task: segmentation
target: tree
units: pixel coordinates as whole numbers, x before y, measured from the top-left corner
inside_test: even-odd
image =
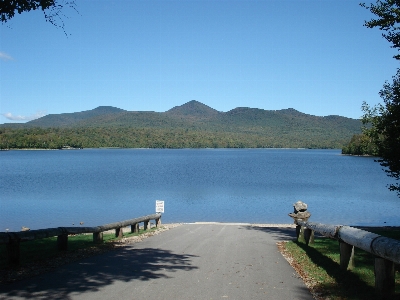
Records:
[[[380,159],[377,160],[383,167],[388,176],[395,178],[395,180],[400,180],[400,69],[398,69],[392,83],[386,82],[379,94],[384,103],[371,108],[364,102],[363,109],[364,113],[363,120],[364,125],[371,124],[372,126],[368,128],[364,128],[364,133],[371,138],[377,147]],[[381,35],[392,44],[392,48],[400,50],[400,0],[388,0],[382,1],[378,0],[376,3],[369,6],[362,4],[361,5],[369,10],[379,18],[365,22],[365,26],[369,28],[377,27],[386,32]],[[393,191],[397,191],[397,194],[400,198],[400,183],[389,184],[389,189]],[[394,56],[395,59],[400,60],[400,54]]]
[[[385,168],[385,172],[391,177],[400,180],[400,69],[393,78],[393,83],[386,82],[379,94],[384,101],[384,105],[380,104],[372,108],[365,103],[363,105],[364,116],[363,114],[363,124],[371,124],[371,128],[364,128],[364,133],[373,140],[378,149],[378,155],[380,158],[376,160]],[[396,192],[400,198],[400,183],[390,184],[389,189]]]
[[[357,134],[353,136],[348,144],[342,148],[342,154],[359,155],[365,155],[378,156],[377,148],[375,144],[371,138],[365,134],[364,133],[362,134]]]
[[[368,6],[364,3],[361,4],[361,6],[367,8],[374,14],[379,17],[377,19],[373,19],[365,22],[364,26],[371,28],[377,27],[381,30],[388,32],[381,35],[392,44],[391,48],[396,48],[400,51],[400,25],[399,27],[400,19],[400,0],[389,0],[383,1],[377,0],[376,5],[372,4]],[[400,59],[400,54],[394,56],[395,59]]]
[[[2,0],[0,4],[0,17],[3,24],[14,17],[16,13],[20,14],[24,12],[28,12],[34,10],[40,9],[43,11],[46,21],[49,22],[55,26],[64,29],[64,25],[63,18],[66,16],[62,13],[63,7],[68,7],[74,9],[76,12],[76,5],[74,0],[14,0],[12,1]]]

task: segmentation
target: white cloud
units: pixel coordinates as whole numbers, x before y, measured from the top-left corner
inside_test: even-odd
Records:
[[[44,116],[47,114],[46,111],[39,111],[34,114],[29,116],[15,115],[14,116],[11,112],[6,113],[1,114],[6,118],[13,121],[30,121]]]
[[[0,52],[0,59],[5,60],[13,60],[13,58],[9,55],[3,52]]]

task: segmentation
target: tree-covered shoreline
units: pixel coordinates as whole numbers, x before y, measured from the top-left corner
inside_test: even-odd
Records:
[[[346,139],[321,138],[318,134],[306,138],[299,136],[294,131],[276,135],[270,134],[263,135],[259,134],[193,130],[185,129],[167,129],[116,127],[97,127],[94,128],[0,128],[0,149],[60,149],[65,146],[76,148],[169,148],[290,148],[306,148],[337,149],[342,147]]]
[[[342,154],[360,156],[372,156],[376,157],[380,155],[379,154],[378,149],[376,145],[367,135],[363,134],[357,134],[359,135],[354,135],[351,139],[349,143],[342,148]]]

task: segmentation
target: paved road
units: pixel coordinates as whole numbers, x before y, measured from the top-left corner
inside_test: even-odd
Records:
[[[107,253],[64,266],[51,273],[9,285],[0,285],[0,299],[99,299],[283,299],[313,299],[303,282],[296,276],[295,272],[277,250],[276,241],[294,238],[294,229],[253,227],[244,225],[220,224],[185,224],[139,242]]]

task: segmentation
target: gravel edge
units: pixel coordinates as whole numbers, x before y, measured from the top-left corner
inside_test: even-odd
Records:
[[[277,246],[282,255],[288,262],[293,268],[296,272],[297,274],[293,273],[295,277],[301,278],[306,286],[309,290],[314,299],[319,300],[326,300],[327,298],[321,296],[324,292],[317,289],[316,290],[317,282],[312,277],[308,276],[307,272],[304,271],[302,267],[294,258],[290,252],[286,250],[286,246],[284,245],[289,241],[283,241],[281,242],[277,242]]]

